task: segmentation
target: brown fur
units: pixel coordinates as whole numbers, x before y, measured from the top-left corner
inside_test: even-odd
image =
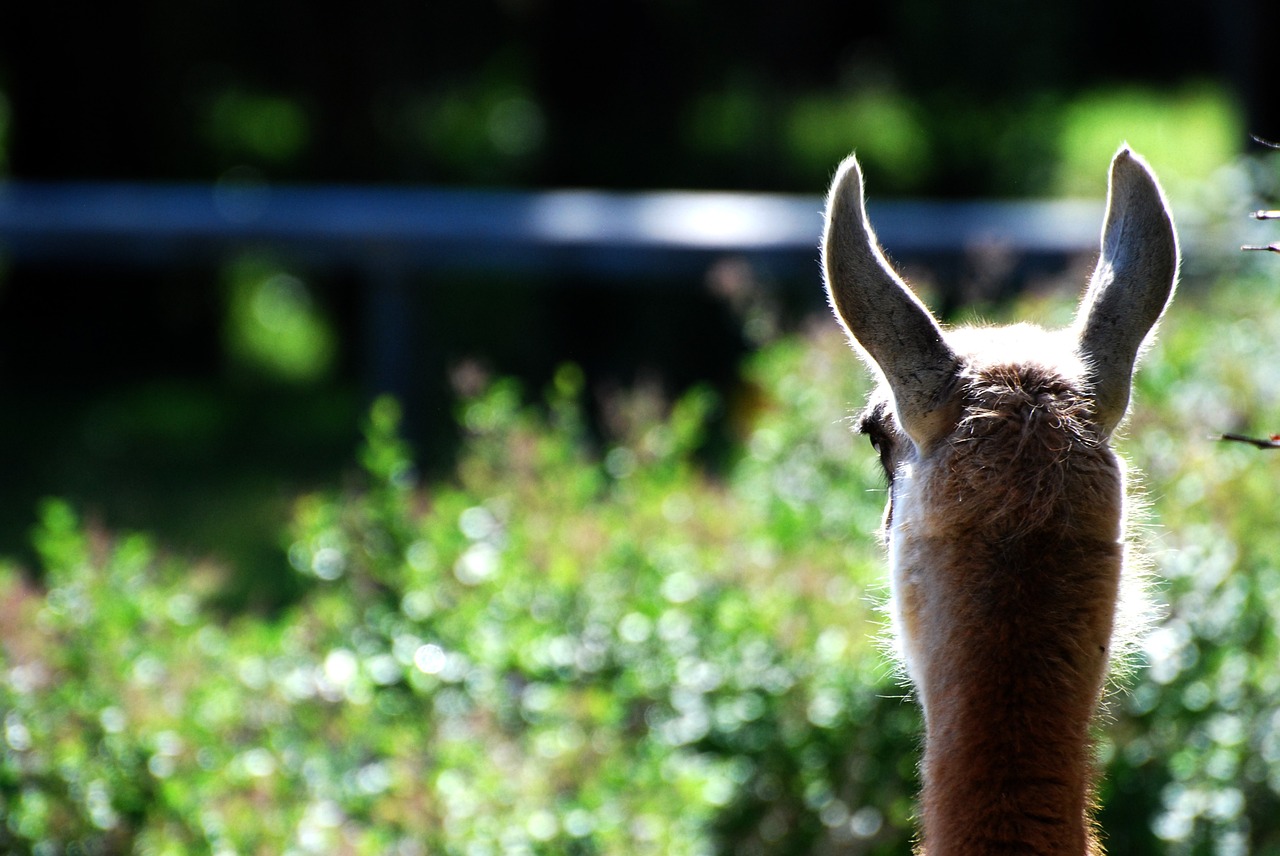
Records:
[[[930,856],[958,853],[1097,853],[1088,816],[1092,770],[1088,731],[1105,677],[1122,560],[1123,475],[1117,459],[1089,422],[1086,392],[1079,381],[1043,365],[1002,363],[978,367],[969,363],[953,395],[961,404],[956,426],[927,462],[915,462],[924,506],[910,523],[912,548],[928,558],[907,570],[921,579],[905,588],[899,607],[914,645],[929,653],[915,679],[928,705],[922,805],[925,847]]]
[[[924,708],[926,727],[922,804],[923,850],[930,856],[1082,856],[1101,852],[1090,818],[1093,765],[1089,731],[1108,668],[1124,559],[1125,471],[1107,444],[1128,406],[1132,373],[1142,347],[1172,295],[1178,267],[1177,237],[1159,184],[1143,160],[1123,146],[1112,160],[1101,255],[1070,328],[1052,332],[1028,325],[946,331],[888,264],[866,219],[861,170],[852,156],[839,165],[828,199],[823,249],[827,295],[850,340],[884,381],[860,425],[879,453],[891,486],[885,525],[893,578],[893,619],[904,662]]]
[[[1083,396],[1064,378],[1023,367],[1001,366],[980,375],[967,393],[965,416],[939,462],[945,475],[937,486],[937,502],[971,511],[951,519],[952,533],[936,546],[939,568],[946,568],[944,626],[952,639],[939,641],[927,680],[944,691],[933,693],[924,803],[935,854],[948,852],[950,839],[969,849],[981,841],[1019,853],[1081,853],[1089,832],[1085,817],[1090,762],[1087,733],[1106,670],[1122,557],[1119,526],[1124,491],[1115,459],[1084,423]],[[947,675],[982,676],[952,686]],[[971,789],[986,793],[993,804],[980,806]]]

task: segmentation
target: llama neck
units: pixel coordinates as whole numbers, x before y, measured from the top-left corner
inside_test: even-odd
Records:
[[[1049,540],[983,557],[969,551],[968,560],[987,558],[989,588],[973,587],[974,574],[961,575],[968,585],[951,589],[947,574],[936,575],[934,605],[946,604],[946,621],[931,622],[923,673],[926,725],[922,804],[924,849],[928,856],[980,856],[1015,853],[1043,856],[1081,856],[1098,852],[1090,818],[1093,763],[1089,732],[1104,679],[1114,614],[1121,555],[1115,542],[1083,545]]]
[[[946,716],[930,715],[924,760],[923,835],[927,856],[972,856],[1016,853],[1043,856],[1082,856],[1096,852],[1089,815],[1092,771],[1087,734],[1091,711],[1085,710],[1071,721],[1060,714],[1052,720],[1061,731],[1029,727],[1020,717],[998,717],[986,703]]]

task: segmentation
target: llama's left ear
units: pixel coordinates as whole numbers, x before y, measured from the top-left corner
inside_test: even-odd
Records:
[[[825,285],[832,308],[855,346],[877,366],[890,387],[899,424],[917,446],[927,447],[950,431],[954,423],[954,403],[946,398],[959,368],[957,357],[945,340],[940,326],[925,306],[896,273],[884,257],[866,215],[861,169],[852,154],[840,164],[828,196],[822,246]]]
[[[1179,252],[1172,218],[1159,183],[1146,163],[1125,145],[1115,156],[1111,165],[1107,211],[1102,234],[1101,255],[1077,313],[1078,349],[1089,368],[1095,403],[1094,419],[1104,436],[1110,434],[1123,419],[1129,398],[1133,371],[1142,346],[1170,300],[1178,274]]]

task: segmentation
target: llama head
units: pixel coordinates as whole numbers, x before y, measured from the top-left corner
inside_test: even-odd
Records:
[[[926,450],[948,435],[957,418],[954,383],[970,355],[962,352],[885,260],[866,216],[862,175],[854,155],[840,165],[828,196],[823,244],[824,275],[830,303],[854,346],[885,380],[899,424],[917,446]],[[1073,355],[1085,364],[1093,423],[1105,438],[1118,426],[1127,407],[1132,373],[1142,346],[1169,301],[1177,275],[1178,249],[1171,217],[1158,183],[1144,160],[1123,146],[1112,160],[1101,254],[1071,330]],[[1045,351],[1033,341],[1022,357],[1035,358]]]
[[[828,198],[822,251],[828,299],[855,349],[882,379],[859,425],[880,456],[890,486],[885,530],[891,568],[895,634],[928,719],[936,718],[947,687],[984,669],[997,683],[1001,674],[1020,674],[1018,662],[1067,663],[1061,674],[1028,676],[1029,685],[1006,692],[1069,692],[1092,712],[1108,659],[1123,546],[1124,475],[1107,442],[1125,416],[1135,362],[1173,292],[1179,254],[1171,216],[1155,177],[1141,158],[1123,146],[1112,161],[1100,257],[1071,327],[1049,331],[1030,324],[945,330],[887,263],[866,216],[861,170],[852,155],[840,165]]]

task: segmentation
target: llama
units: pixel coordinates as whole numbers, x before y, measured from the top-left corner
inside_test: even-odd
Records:
[[[1029,324],[944,330],[888,264],[866,218],[861,171],[853,155],[841,163],[828,196],[822,260],[829,301],[855,349],[882,381],[859,422],[884,466],[889,494],[883,529],[891,572],[891,620],[906,671],[923,709],[925,729],[920,806],[921,852],[933,856],[1102,853],[1091,817],[1094,768],[1089,730],[1100,701],[1110,657],[1125,546],[1125,473],[1108,443],[1128,407],[1132,374],[1143,344],[1170,300],[1180,263],[1173,223],[1158,182],[1142,158],[1122,146],[1112,161],[1100,257],[1071,327],[1051,332]]]

